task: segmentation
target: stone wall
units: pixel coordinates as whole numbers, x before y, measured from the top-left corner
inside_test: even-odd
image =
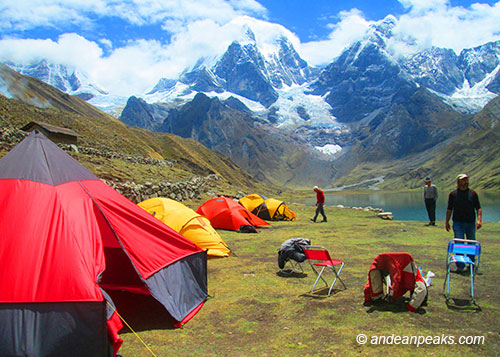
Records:
[[[139,184],[132,181],[126,182],[121,182],[102,180],[110,186],[135,203],[154,197],[165,197],[180,201],[200,198],[202,194],[209,192],[215,189],[214,182],[222,179],[217,175],[213,174],[205,177],[194,176],[189,181],[181,182],[163,182],[159,183],[147,182],[143,184]],[[71,151],[93,156],[117,159],[132,163],[147,165],[153,165],[173,167],[174,161],[140,157],[116,152],[100,150],[94,148],[75,146],[77,145],[58,144],[64,151]],[[16,129],[4,127],[0,127],[0,149],[10,150],[28,135],[26,132]]]
[[[74,145],[62,144],[57,145],[66,151],[75,151],[79,153],[95,156],[113,159],[118,159],[129,163],[150,165],[163,166],[173,167],[175,162],[168,160],[143,157],[142,156],[130,155],[122,153],[97,149],[89,147],[82,147]]]
[[[218,175],[213,174],[205,177],[192,177],[189,181],[172,183],[168,182],[162,183],[157,183],[147,182],[143,184],[138,184],[134,182],[112,182],[104,181],[110,186],[135,203],[138,203],[150,198],[159,197],[163,197],[170,198],[177,201],[182,201],[190,199],[196,199],[200,198],[202,194],[215,190],[214,182],[221,179]]]
[[[17,129],[6,127],[0,127],[0,149],[4,149],[8,151],[16,145],[29,134],[25,132]]]

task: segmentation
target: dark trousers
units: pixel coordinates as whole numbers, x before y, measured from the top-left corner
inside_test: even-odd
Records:
[[[327,221],[327,218],[324,212],[323,204],[318,202],[315,215],[313,219],[315,222],[319,214],[321,214],[323,216],[323,220],[326,221]]]
[[[434,199],[425,199],[425,204],[427,211],[430,223],[434,224],[435,222],[435,218],[436,200]]]

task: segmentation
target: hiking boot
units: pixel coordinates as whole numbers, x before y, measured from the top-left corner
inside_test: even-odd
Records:
[[[310,221],[315,222],[316,222],[316,220],[312,218],[310,218]]]
[[[320,222],[327,222],[327,219],[325,219]]]

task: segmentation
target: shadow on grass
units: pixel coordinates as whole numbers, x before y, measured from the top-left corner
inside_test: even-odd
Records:
[[[276,274],[277,276],[287,278],[304,278],[308,276],[306,273],[289,270],[285,270],[283,271],[278,271]]]
[[[407,305],[410,299],[406,297],[402,297],[394,301],[388,301],[384,299],[381,299],[377,301],[366,303],[364,303],[364,306],[371,306],[366,312],[368,313],[372,313],[376,311],[384,312],[388,312],[399,313],[409,312]],[[421,307],[414,312],[421,315],[427,314],[427,311],[422,307]]]
[[[315,290],[314,292],[305,293],[300,295],[300,297],[304,297],[314,299],[323,299],[335,296],[337,294],[340,292],[344,291],[346,289],[338,289],[336,288],[332,290],[330,295],[328,295],[329,287],[323,287],[325,288]]]
[[[123,291],[108,291],[121,317],[127,323],[123,323],[124,326],[120,333],[126,333],[131,331],[127,324],[136,332],[157,329],[173,329],[176,321],[167,311],[164,306],[152,297],[148,295],[134,294]]]
[[[447,308],[454,311],[469,312],[477,313],[482,311],[481,307],[477,304],[475,300],[469,299],[445,297],[446,298],[446,302]]]

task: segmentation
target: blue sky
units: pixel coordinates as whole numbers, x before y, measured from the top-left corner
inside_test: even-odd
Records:
[[[369,0],[333,1],[321,0],[317,1],[283,0],[266,0],[259,2],[269,10],[269,20],[283,25],[298,35],[302,41],[310,41],[322,39],[327,36],[331,31],[329,24],[335,23],[340,20],[339,13],[343,11],[349,11],[356,8],[362,12],[368,20],[379,20],[390,14],[397,15],[402,13],[404,8],[398,0],[387,0],[379,1]]]
[[[397,17],[408,12],[408,8],[412,2],[408,1],[386,0],[357,0],[343,1],[313,0],[309,1],[293,0],[263,0],[259,1],[269,12],[269,20],[283,25],[298,35],[302,41],[309,41],[323,38],[330,33],[329,24],[336,23],[339,19],[339,14],[343,11],[349,11],[355,8],[361,11],[365,18],[372,21],[379,20],[390,14],[394,15]],[[478,1],[461,0],[457,1],[446,1],[452,7],[463,7],[467,8],[474,3],[480,3],[493,5],[499,1]],[[432,3],[432,1],[419,1],[422,3]],[[441,1],[433,1],[438,4]]]
[[[2,0],[0,4],[0,61],[14,61],[20,63],[29,63],[45,58],[53,62],[74,66],[88,74],[91,80],[98,81],[104,88],[120,91],[125,95],[150,89],[160,77],[174,77],[187,67],[192,66],[200,56],[211,57],[222,53],[232,41],[241,38],[244,26],[250,26],[261,44],[282,33],[288,36],[301,56],[313,65],[324,65],[330,62],[351,42],[361,38],[370,25],[392,13],[397,20],[396,34],[401,38],[412,36],[419,49],[434,46],[452,48],[458,53],[463,49],[500,39],[500,1],[402,0],[358,0],[346,1],[324,0],[140,0]],[[396,44],[394,48],[403,51],[404,46]]]

